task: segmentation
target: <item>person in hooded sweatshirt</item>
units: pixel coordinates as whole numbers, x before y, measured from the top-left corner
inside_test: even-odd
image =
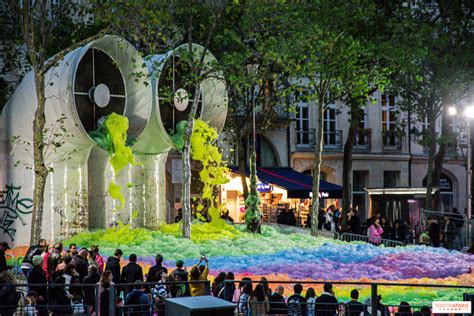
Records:
[[[113,278],[113,282],[117,285],[120,281],[121,276],[120,265],[120,261],[123,255],[123,253],[121,249],[116,249],[113,256],[107,258],[105,269],[111,271]]]

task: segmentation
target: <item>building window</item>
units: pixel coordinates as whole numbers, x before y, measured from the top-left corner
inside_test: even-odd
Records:
[[[336,116],[336,108],[334,104],[333,104],[326,108],[324,112],[323,123],[323,127],[324,133],[323,142],[324,146],[338,146],[342,144],[342,139],[341,139],[339,131],[337,131]]]
[[[366,217],[367,212],[366,207],[367,203],[366,202],[366,194],[365,189],[368,183],[368,171],[353,171],[352,184],[353,189],[352,192],[352,204],[354,208],[358,210],[358,214],[361,220],[361,222],[365,222],[367,215]]]
[[[400,171],[384,171],[384,188],[394,188],[398,186],[400,174]]]
[[[396,102],[395,96],[391,95],[381,95],[382,119],[382,128],[383,144],[386,149],[401,149],[401,143],[397,132],[398,118],[398,112],[396,106]]]
[[[358,125],[358,129],[356,135],[355,146],[358,147],[369,147],[370,143],[370,136],[371,138],[370,132],[367,127],[367,121],[366,117],[367,113],[366,113],[365,109],[361,109],[361,115],[360,120]]]
[[[303,91],[299,93],[295,96],[297,108],[296,119],[296,139],[297,137],[296,145],[311,145],[314,138],[309,125],[309,103],[307,97],[307,93],[304,89]]]

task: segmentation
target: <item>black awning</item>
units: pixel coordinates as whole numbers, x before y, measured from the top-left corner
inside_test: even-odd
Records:
[[[296,171],[288,167],[257,167],[257,176],[259,181],[281,187],[287,190],[288,198],[309,198],[312,191],[312,184],[313,178],[309,175]],[[320,180],[320,188],[319,190],[321,199],[338,199],[342,198],[342,187],[338,185],[322,180]],[[238,172],[238,168],[232,168],[232,171]],[[246,168],[246,175],[249,176],[249,170]]]

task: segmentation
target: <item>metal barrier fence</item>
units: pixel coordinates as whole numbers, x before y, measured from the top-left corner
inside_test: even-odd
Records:
[[[327,283],[331,283],[337,292],[337,285],[354,285],[354,287],[370,287],[370,305],[364,304],[353,306],[351,304],[339,302],[337,304],[326,301],[322,302],[314,301],[309,304],[304,302],[299,304],[300,308],[310,308],[316,311],[316,315],[334,315],[338,312],[338,315],[359,316],[361,312],[369,312],[369,315],[375,315],[370,311],[380,311],[382,316],[397,315],[409,315],[406,309],[400,310],[400,305],[386,305],[381,303],[381,297],[377,294],[380,287],[403,287],[424,288],[451,289],[465,289],[469,294],[463,293],[459,300],[471,300],[470,296],[474,295],[474,285],[445,285],[423,284],[386,283],[366,282],[321,281],[264,281],[268,285],[272,284],[277,285],[291,284],[312,285],[321,285]],[[298,306],[291,306],[291,300],[281,302],[259,302],[254,300],[243,302],[239,300],[239,302],[233,302],[232,293],[232,289],[237,283],[264,284],[260,281],[234,280],[235,281],[224,280],[224,299],[237,304],[238,311],[243,307],[249,309],[255,308],[260,310],[266,309],[262,304],[268,304],[268,308],[280,311],[278,314],[286,315],[289,309],[293,307],[299,308]],[[423,315],[430,315],[431,311],[429,306],[409,306],[407,307],[411,312],[418,311]],[[315,315],[310,313],[303,313],[300,315]],[[362,310],[354,310],[354,308],[362,308]]]
[[[308,298],[301,296],[301,301],[297,300],[290,302],[281,302],[269,301],[268,297],[262,301],[258,301],[255,297],[245,303],[241,302],[232,302],[237,305],[235,315],[298,315],[305,316],[309,315],[314,316],[335,316],[333,315],[346,316],[375,315],[372,311],[372,306],[359,302],[337,303],[326,303],[318,302],[316,297]],[[424,316],[432,315],[432,311],[431,307],[426,305],[422,306],[404,305],[392,305],[380,304],[378,308],[377,315],[384,316],[411,316],[415,315]]]
[[[175,293],[182,289],[186,292],[181,296],[190,296],[190,289],[201,284],[205,295],[210,295],[210,282],[206,280],[188,281],[141,283],[134,283],[108,284],[104,286],[99,284],[66,284],[62,283],[42,284],[0,284],[0,316],[25,315],[50,315],[50,311],[53,315],[87,316],[92,315],[101,316],[130,315],[164,315],[164,302],[167,297],[176,297]],[[163,296],[162,288],[166,291],[167,295]],[[174,292],[178,287],[178,291]]]
[[[180,282],[147,283],[132,283],[104,286],[97,284],[13,284],[7,285],[3,284],[2,293],[13,293],[19,302],[13,304],[4,298],[0,299],[0,315],[10,316],[17,315],[49,315],[49,311],[56,315],[69,315],[73,316],[86,315],[108,316],[121,315],[163,315],[165,311],[164,301],[169,297],[175,286],[191,286],[202,283],[204,294],[209,295],[210,281],[184,281]],[[400,311],[398,306],[391,306],[382,304],[378,295],[378,290],[383,287],[400,287],[450,289],[459,289],[468,294],[463,296],[474,295],[474,285],[447,285],[356,282],[326,281],[266,281],[267,285],[301,284],[306,287],[310,285],[320,285],[328,282],[332,283],[337,293],[337,285],[353,285],[357,288],[370,287],[370,303],[355,306],[341,302],[334,303],[314,301],[293,306],[292,300],[275,305],[274,302],[269,303],[268,308],[278,309],[285,314],[288,308],[313,308],[323,315],[328,312],[338,311],[339,315],[360,316],[353,308],[363,308],[366,312],[369,308],[373,311],[382,310],[382,316],[391,315]],[[233,301],[232,292],[238,282],[261,283],[260,281],[249,281],[225,280],[223,287],[224,300]],[[249,301],[242,302],[239,300],[238,304],[247,308],[267,308],[260,305],[267,302]],[[28,301],[29,291],[36,291],[38,298],[37,302]],[[135,300],[131,298],[135,296],[133,291],[137,292],[139,297],[143,296],[143,299]],[[160,287],[165,289],[168,294],[163,297]],[[421,306],[410,306],[412,310],[421,309]],[[48,296],[41,301],[39,296]],[[461,293],[459,300],[463,299]]]
[[[370,243],[369,238],[368,236],[349,233],[342,233],[340,237],[340,240],[349,242],[356,241],[361,241],[365,242]],[[386,247],[392,247],[403,246],[405,245],[401,242],[388,239],[381,239],[381,244],[382,244]]]

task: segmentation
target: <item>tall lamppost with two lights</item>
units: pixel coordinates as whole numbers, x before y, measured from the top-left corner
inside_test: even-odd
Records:
[[[466,238],[469,247],[471,240],[471,236],[472,204],[472,155],[471,132],[471,122],[474,118],[474,105],[469,105],[460,110],[459,112],[457,107],[453,106],[449,107],[448,110],[449,115],[458,117],[466,119],[467,129],[467,154],[466,169],[467,173],[466,184],[466,195],[467,199],[466,212]]]

